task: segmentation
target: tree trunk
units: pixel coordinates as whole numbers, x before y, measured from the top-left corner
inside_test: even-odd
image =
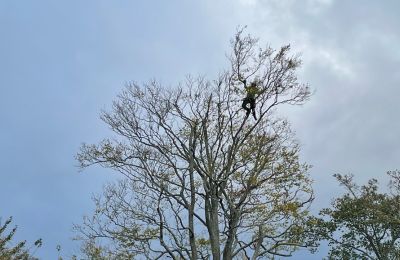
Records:
[[[189,141],[189,153],[190,153],[189,157],[190,159],[189,164],[189,168],[190,188],[191,194],[190,203],[188,211],[189,223],[189,236],[191,251],[191,259],[196,260],[197,260],[197,255],[196,240],[194,228],[194,218],[195,200],[196,202],[195,194],[194,173],[194,165],[193,167],[194,161],[194,146],[193,139],[195,134],[196,128],[195,130],[195,125],[193,129],[192,127],[191,137]]]
[[[218,198],[216,194],[216,188],[214,184],[210,183],[210,190],[209,190],[205,200],[206,223],[210,238],[210,244],[213,257],[212,260],[220,260],[220,245],[219,236],[218,213]]]
[[[232,259],[233,248],[232,247],[235,237],[237,229],[237,227],[239,219],[238,213],[236,209],[232,209],[231,218],[229,222],[229,230],[227,240],[225,244],[224,250],[223,253],[223,258],[224,260],[228,260]]]

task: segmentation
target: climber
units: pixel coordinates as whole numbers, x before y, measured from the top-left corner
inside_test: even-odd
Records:
[[[243,100],[242,104],[242,108],[246,110],[246,117],[248,117],[251,111],[255,120],[257,120],[255,108],[256,108],[256,96],[259,92],[259,90],[257,84],[258,81],[256,80],[251,83],[250,86],[247,86],[246,84],[246,80],[240,80],[244,85],[245,89],[247,93],[245,98]]]

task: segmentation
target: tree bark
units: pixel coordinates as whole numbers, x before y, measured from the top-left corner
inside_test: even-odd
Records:
[[[229,223],[229,229],[227,238],[223,252],[223,258],[224,260],[228,260],[232,259],[233,255],[232,254],[233,250],[232,246],[237,232],[237,227],[239,219],[239,217],[238,213],[236,209],[232,209],[230,216],[231,217]]]
[[[194,152],[195,150],[193,138],[194,140],[196,133],[196,125],[192,127],[190,140],[189,141],[189,167],[190,189],[191,196],[190,200],[190,203],[188,211],[189,231],[189,236],[191,251],[191,259],[195,260],[197,259],[197,255],[196,240],[194,226],[194,214],[196,198],[195,199],[196,193],[195,195],[194,173]]]

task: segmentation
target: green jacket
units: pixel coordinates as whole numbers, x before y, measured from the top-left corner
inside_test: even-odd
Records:
[[[255,98],[256,95],[259,94],[259,90],[257,86],[252,84],[253,85],[251,85],[247,87],[246,86],[247,97],[250,98]]]

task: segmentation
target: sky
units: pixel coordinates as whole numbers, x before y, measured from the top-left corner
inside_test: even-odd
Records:
[[[14,216],[13,223],[19,226],[16,238],[31,243],[41,237],[45,245],[35,253],[42,259],[55,259],[58,254],[55,246],[62,245],[62,255],[67,257],[79,252],[79,244],[73,241],[72,223],[81,223],[82,216],[89,214],[94,207],[90,196],[100,193],[104,184],[119,177],[114,172],[94,167],[80,173],[74,158],[82,142],[95,143],[112,133],[99,118],[100,111],[110,107],[117,94],[131,81],[142,83],[155,78],[166,86],[174,86],[189,74],[206,76],[212,79],[227,66],[226,54],[229,50],[229,41],[238,26],[247,25],[248,32],[259,38],[261,43],[268,44],[276,49],[285,44],[291,43],[293,52],[302,54],[303,66],[299,72],[299,81],[310,84],[314,93],[310,101],[303,106],[287,108],[279,113],[288,118],[302,147],[301,153],[302,159],[312,165],[311,174],[316,195],[313,210],[328,207],[332,199],[343,191],[335,182],[332,173],[353,173],[357,182],[364,183],[371,178],[378,178],[384,185],[387,181],[386,171],[400,168],[400,122],[399,118],[400,76],[400,2],[395,0],[378,1],[372,0],[282,0],[120,1],[88,0],[52,1],[48,0],[14,1],[0,0],[0,217]],[[301,251],[294,259],[319,259],[327,253],[323,247],[317,256]]]

